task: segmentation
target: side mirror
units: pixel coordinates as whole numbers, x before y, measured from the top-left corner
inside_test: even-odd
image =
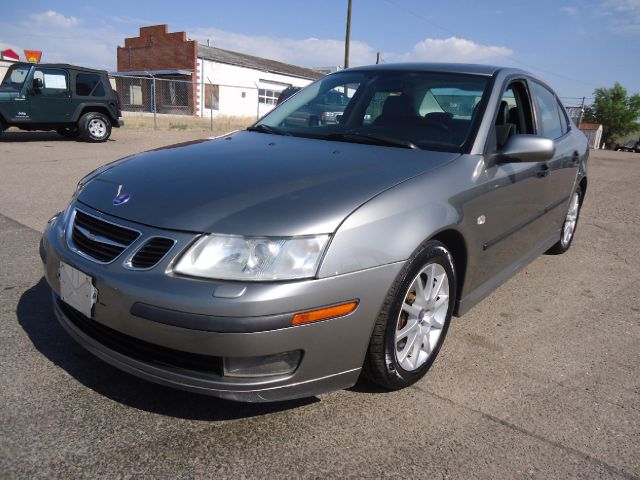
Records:
[[[525,134],[518,134],[509,138],[499,155],[507,161],[545,161],[551,159],[555,153],[555,144],[553,140],[533,135]]]

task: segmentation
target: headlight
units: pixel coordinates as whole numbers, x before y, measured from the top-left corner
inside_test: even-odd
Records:
[[[217,279],[255,281],[279,280],[309,278],[315,275],[324,251],[329,239],[329,235],[321,235],[309,237],[283,238],[272,238],[246,237],[223,235],[207,235],[198,240],[180,259],[174,269],[176,273],[193,276]]]

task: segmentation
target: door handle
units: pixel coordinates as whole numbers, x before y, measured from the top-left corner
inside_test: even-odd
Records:
[[[571,158],[571,165],[573,166],[578,165],[578,164],[580,160],[580,156],[578,152],[576,151],[575,150]]]
[[[545,163],[546,164],[542,164],[536,173],[537,177],[542,178],[546,177],[549,173],[550,171],[550,167],[549,165]]]

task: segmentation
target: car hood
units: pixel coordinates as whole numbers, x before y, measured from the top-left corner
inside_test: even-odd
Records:
[[[158,149],[133,156],[114,164],[88,182],[77,197],[79,201],[102,212],[128,220],[164,229],[241,235],[290,236],[333,232],[349,214],[376,195],[408,179],[453,160],[458,154],[328,141],[242,131],[225,137]],[[125,203],[114,205],[117,194],[129,194],[129,199]]]

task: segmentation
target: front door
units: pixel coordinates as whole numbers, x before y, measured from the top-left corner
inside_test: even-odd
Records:
[[[490,291],[534,255],[538,254],[549,238],[545,213],[548,185],[548,166],[546,162],[530,161],[500,161],[498,155],[512,135],[523,134],[536,134],[532,100],[525,78],[511,81],[506,87],[496,108],[497,112],[494,127],[487,142],[488,148],[485,167],[477,172],[478,191],[483,192],[465,206],[465,216],[476,225],[471,229],[475,232],[472,248],[476,249],[477,264],[469,272],[469,292],[485,283],[475,294],[482,298],[484,290]]]
[[[73,108],[71,97],[70,81],[68,72],[62,69],[48,68],[37,68],[34,73],[32,83],[32,87],[29,91],[28,95],[28,99],[32,122],[37,124],[66,123],[71,121],[73,113]],[[42,82],[42,88],[33,88],[35,78]]]

